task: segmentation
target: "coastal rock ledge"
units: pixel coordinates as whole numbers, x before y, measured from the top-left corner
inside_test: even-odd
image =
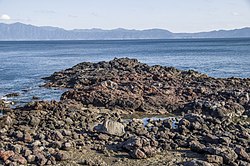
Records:
[[[187,166],[250,166],[250,123],[249,119],[250,111],[249,95],[250,91],[250,79],[232,78],[215,78],[193,71],[182,71],[172,67],[150,66],[139,62],[135,59],[121,58],[107,62],[91,63],[84,62],[46,78],[45,87],[51,87],[68,88],[59,101],[34,101],[20,107],[12,108],[5,100],[0,100],[0,110],[3,114],[0,118],[0,165],[75,165],[106,166],[110,165],[121,166],[137,165],[142,166],[148,165]]]
[[[85,105],[92,105],[96,107],[104,107],[110,109],[121,109],[133,112],[153,113],[154,114],[161,113],[192,112],[208,114],[208,115],[222,117],[233,117],[240,116],[244,114],[249,115],[250,103],[249,95],[250,91],[250,79],[232,78],[213,78],[192,70],[185,71],[170,67],[165,67],[157,65],[151,66],[139,62],[135,59],[124,58],[116,59],[106,62],[93,63],[87,62],[81,63],[73,67],[60,72],[56,72],[49,77],[44,78],[48,82],[43,86],[48,87],[52,87],[71,88],[61,96],[61,100],[74,100],[80,102]]]

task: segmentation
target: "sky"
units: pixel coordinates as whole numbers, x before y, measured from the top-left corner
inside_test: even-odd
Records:
[[[135,29],[140,29],[138,30],[155,28],[166,29],[175,32],[195,32],[216,30],[223,29],[233,29],[245,27],[250,27],[250,0],[0,0],[0,22],[5,23],[9,23],[20,22],[40,26],[54,26],[66,29],[89,29],[93,28],[112,29],[118,28]]]

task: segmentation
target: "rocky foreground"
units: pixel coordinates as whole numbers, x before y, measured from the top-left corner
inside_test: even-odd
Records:
[[[183,71],[173,68],[158,66],[149,66],[134,59],[123,58],[113,60],[109,62],[89,63],[81,63],[69,69],[55,73],[46,79],[45,87],[70,88],[61,97],[61,101],[36,101],[14,109],[9,108],[5,102],[0,100],[0,110],[4,110],[4,115],[0,117],[0,165],[109,165],[165,165],[208,166],[231,165],[250,166],[250,124],[248,120],[250,113],[250,79],[230,78],[225,79],[209,77],[194,71]],[[139,118],[132,117],[150,114],[166,117],[158,120],[150,119],[145,123]],[[173,114],[171,118],[166,118],[169,113]]]

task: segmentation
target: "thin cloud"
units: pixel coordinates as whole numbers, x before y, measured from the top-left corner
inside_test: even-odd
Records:
[[[10,20],[11,18],[9,15],[5,14],[4,14],[0,16],[0,20]]]

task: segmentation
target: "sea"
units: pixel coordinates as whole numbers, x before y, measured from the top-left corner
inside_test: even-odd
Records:
[[[149,65],[155,65],[172,66],[184,70],[195,70],[206,74],[213,77],[233,77],[250,78],[250,38],[237,38],[233,39],[182,39],[160,40],[136,40],[82,41],[0,41],[0,97],[4,97],[8,93],[20,93],[20,96],[8,99],[17,104],[24,104],[32,100],[33,95],[44,100],[59,100],[60,96],[64,90],[51,88],[49,89],[41,87],[44,82],[41,78],[51,75],[55,72],[69,68],[81,62],[89,61],[87,62],[109,61],[116,57],[118,58],[123,57],[136,58],[140,61]]]

